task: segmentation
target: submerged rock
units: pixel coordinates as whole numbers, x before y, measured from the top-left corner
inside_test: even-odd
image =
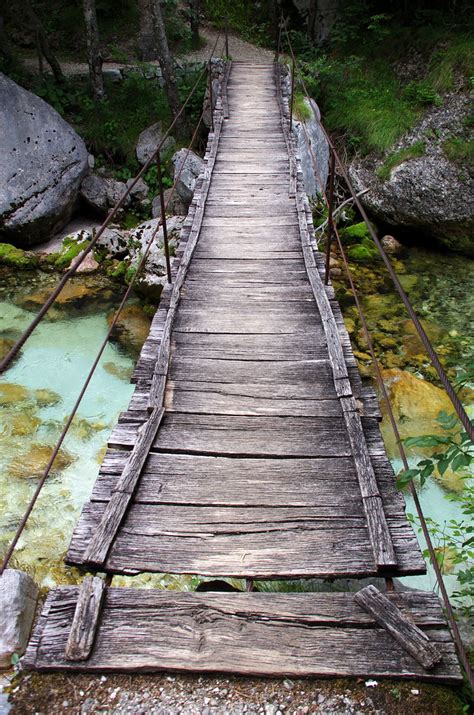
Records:
[[[38,589],[33,580],[26,573],[13,569],[6,569],[0,578],[0,669],[8,669],[11,665],[11,659],[14,654],[21,656],[25,652],[32,626],[35,613]]]
[[[97,300],[101,297],[102,287],[99,285],[95,285],[90,283],[76,282],[69,281],[64,287],[56,300],[55,305],[60,306],[67,306],[77,304],[82,304],[86,302]],[[21,297],[19,303],[24,309],[36,309],[42,306],[51,293],[51,289],[47,288]]]
[[[130,379],[132,371],[132,367],[118,365],[113,362],[104,363],[103,367],[106,372],[116,377],[121,380],[126,381]]]
[[[151,323],[151,319],[146,314],[140,305],[134,304],[124,307],[113,330],[112,337],[115,339],[130,352],[135,355],[139,353],[143,344],[148,336]],[[109,327],[112,323],[116,312],[111,312],[107,319]]]
[[[0,406],[7,406],[14,405],[31,400],[31,395],[27,388],[17,384],[11,383],[0,383]]]
[[[0,72],[0,105],[2,109],[2,142],[3,156],[0,168],[0,236],[19,245],[30,246],[41,242],[64,225],[73,211],[82,179],[89,171],[88,152],[83,141],[72,128],[53,108],[40,98],[24,89]]]
[[[8,472],[12,477],[25,478],[36,478],[42,476],[43,473],[53,452],[53,448],[49,445],[38,443],[34,443],[26,453],[14,459],[9,465]],[[52,472],[60,472],[68,467],[75,461],[75,457],[66,450],[62,448],[56,457],[52,466]]]
[[[47,407],[52,406],[58,404],[62,401],[62,397],[57,393],[50,389],[42,388],[34,391],[34,395],[37,403],[39,407]]]

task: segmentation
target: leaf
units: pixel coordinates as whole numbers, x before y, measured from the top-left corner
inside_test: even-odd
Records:
[[[460,467],[466,467],[470,465],[471,460],[470,456],[462,452],[459,452],[452,462],[452,467],[453,471],[457,471]]]
[[[444,475],[450,464],[450,459],[448,458],[443,458],[439,460],[437,467],[439,473],[442,477]]]
[[[409,469],[401,472],[398,476],[397,480],[397,484],[398,488],[402,488],[405,486],[419,474],[419,469]]]
[[[403,441],[407,447],[432,447],[437,446],[441,444],[449,444],[450,440],[445,437],[441,437],[434,435],[423,435],[425,436],[414,437],[408,438]]]

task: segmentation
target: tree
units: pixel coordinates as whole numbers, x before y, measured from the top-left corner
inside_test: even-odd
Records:
[[[105,96],[105,91],[102,70],[102,60],[99,43],[99,36],[95,3],[95,0],[82,0],[85,24],[88,56],[89,72],[92,94],[95,100],[102,100]]]
[[[153,18],[152,8],[151,10],[150,0],[138,0],[140,26],[139,31],[138,45],[140,56],[143,61],[149,61],[157,58]]]
[[[164,88],[167,96],[168,102],[174,117],[177,116],[181,108],[181,104],[175,76],[172,57],[168,45],[161,5],[161,0],[150,0],[151,6],[158,59],[163,74]],[[184,115],[181,115],[176,125],[178,132],[182,135],[186,135],[188,131],[187,121]]]
[[[199,47],[199,24],[200,4],[200,0],[189,0],[189,8],[190,26],[192,34],[192,42],[194,47]]]
[[[64,77],[59,63],[51,49],[43,26],[40,19],[34,10],[29,0],[26,0],[24,7],[28,21],[36,36],[39,58],[42,54],[50,66],[56,81],[60,83],[64,82]]]

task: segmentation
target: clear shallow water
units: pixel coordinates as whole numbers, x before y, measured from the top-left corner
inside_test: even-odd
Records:
[[[45,447],[54,445],[79,393],[82,384],[107,331],[106,317],[112,308],[111,300],[101,300],[99,295],[97,303],[78,310],[76,306],[55,315],[55,319],[44,321],[32,335],[22,350],[20,357],[0,379],[0,394],[4,384],[19,386],[24,390],[11,401],[0,405],[0,544],[3,550],[7,542],[11,538],[38,480],[27,472],[39,473],[45,465]],[[88,497],[98,473],[99,466],[108,435],[120,411],[126,408],[133,389],[128,380],[134,361],[113,343],[109,342],[64,444],[66,468],[51,473],[37,504],[11,563],[31,573],[43,587],[75,580],[76,574],[61,563],[82,506]],[[0,294],[0,334],[7,335],[25,328],[34,314],[11,302],[12,293],[8,290],[8,300],[2,300],[7,290]],[[43,392],[38,395],[35,390],[52,391],[56,397]]]

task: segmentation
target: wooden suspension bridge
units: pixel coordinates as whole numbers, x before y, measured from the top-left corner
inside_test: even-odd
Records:
[[[28,668],[98,671],[188,670],[280,675],[323,675],[392,676],[458,682],[461,676],[452,638],[436,595],[417,591],[381,593],[372,586],[357,593],[190,593],[110,587],[110,575],[158,572],[244,578],[251,592],[255,580],[383,576],[387,579],[426,571],[379,432],[380,415],[374,392],[362,385],[333,288],[324,285],[324,258],[318,253],[279,71],[272,65],[228,64],[206,152],[206,168],[197,185],[173,269],[173,283],[167,285],[134,374],[135,393],[113,432],[97,482],[72,537],[66,561],[89,571],[109,573],[109,581],[86,576],[82,586],[58,588],[50,593],[23,662]]]

